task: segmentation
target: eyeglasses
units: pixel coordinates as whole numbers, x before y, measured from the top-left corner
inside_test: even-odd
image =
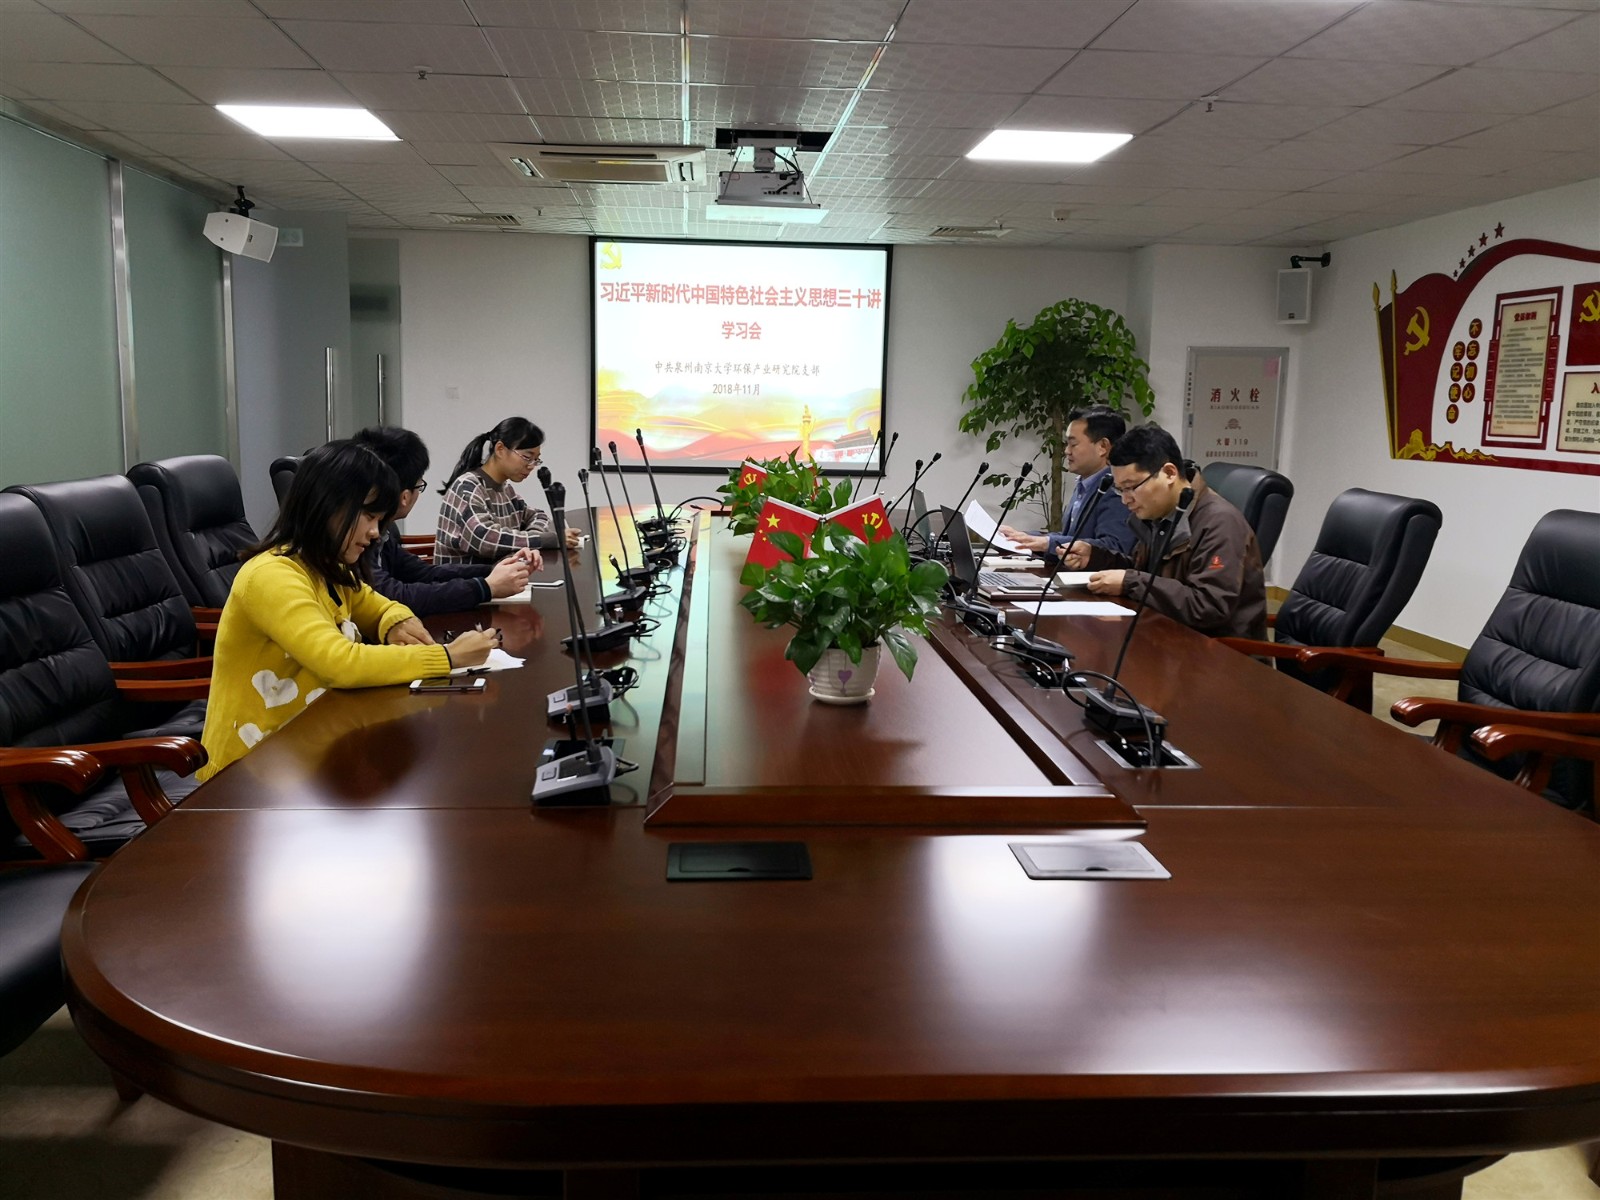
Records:
[[[1129,496],[1150,481],[1158,473],[1150,473],[1136,483],[1126,486],[1116,486],[1115,489],[1120,496],[1125,497]]]
[[[427,479],[419,480],[407,490],[417,493],[425,492],[427,485]]]
[[[513,450],[513,453],[525,463],[530,465],[538,463],[542,461],[542,450],[537,448],[531,451],[517,450]]]

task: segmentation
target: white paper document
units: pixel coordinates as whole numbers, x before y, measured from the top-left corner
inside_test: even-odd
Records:
[[[998,524],[986,511],[975,498],[970,503],[962,516],[969,533],[987,542],[993,536],[993,547],[1005,551],[1024,553],[1023,548],[997,533]]]
[[[532,581],[523,591],[507,597],[490,599],[487,603],[492,604],[514,604],[530,602],[535,591],[552,589],[564,586],[564,580],[558,576],[553,579]]]
[[[525,660],[511,656],[502,649],[497,647],[492,649],[486,662],[480,666],[475,668],[463,667],[454,668],[451,673],[457,676],[465,675],[470,671],[477,673],[501,671],[523,667]]]
[[[1091,571],[1061,571],[1056,574],[1057,585],[1061,587],[1086,587],[1091,576],[1097,572]]]
[[[1034,601],[1012,604],[1015,608],[1030,614],[1037,613],[1042,616],[1077,616],[1132,617],[1132,610],[1110,601],[1046,601],[1042,603]]]

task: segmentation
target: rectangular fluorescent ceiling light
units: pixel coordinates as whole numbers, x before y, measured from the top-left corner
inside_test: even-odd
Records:
[[[389,141],[400,140],[392,131],[367,110],[358,108],[218,104],[217,109],[230,119],[267,138],[339,139]]]
[[[818,224],[828,215],[828,210],[816,205],[739,204],[722,201],[714,201],[706,206],[704,213],[706,219],[716,221]]]
[[[1132,139],[1132,134],[1098,132],[1013,130],[994,130],[967,154],[968,158],[980,160],[1049,163],[1083,163],[1094,162]]]

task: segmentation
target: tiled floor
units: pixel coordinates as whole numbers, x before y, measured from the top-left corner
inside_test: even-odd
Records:
[[[270,1146],[265,1140],[185,1114],[147,1096],[128,1106],[118,1101],[104,1068],[79,1039],[63,1009],[27,1043],[0,1062],[0,1195],[18,1200],[272,1200]],[[1467,1181],[1463,1200],[1596,1200],[1600,1188],[1587,1180],[1584,1151],[1570,1147],[1512,1156]],[[1374,712],[1386,718],[1390,703],[1405,695],[1454,696],[1454,684],[1381,676],[1376,683]],[[1408,647],[1386,641],[1386,652],[1402,659],[1430,657]]]

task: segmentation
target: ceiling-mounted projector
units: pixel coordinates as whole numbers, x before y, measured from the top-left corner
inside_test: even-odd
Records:
[[[230,253],[266,262],[272,258],[278,236],[277,228],[249,218],[248,212],[256,206],[246,199],[241,186],[237,188],[238,197],[230,210],[208,214],[203,228],[204,236],[215,245]]]
[[[716,147],[735,152],[736,164],[742,152],[747,152],[752,169],[721,171],[718,197],[706,210],[706,217],[717,220],[755,220],[818,223],[828,211],[810,198],[802,171],[795,156],[796,151],[818,152],[824,148],[831,134],[784,130],[717,129]]]

